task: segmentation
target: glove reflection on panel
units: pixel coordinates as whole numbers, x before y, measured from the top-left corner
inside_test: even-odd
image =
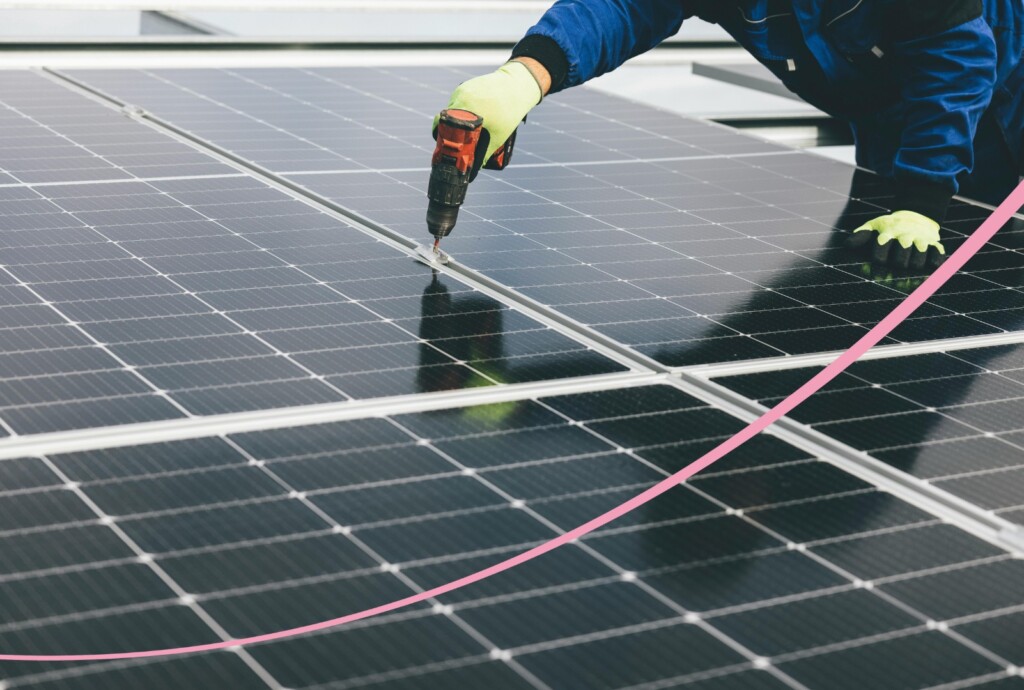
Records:
[[[910,273],[895,269],[889,266],[872,262],[866,262],[861,265],[860,274],[866,279],[904,293],[908,295],[925,281],[928,276],[918,272]]]
[[[886,264],[899,268],[923,268],[926,264],[937,267],[944,260],[945,250],[939,240],[939,224],[926,216],[910,211],[898,211],[892,214],[876,218],[856,229],[846,244],[851,247],[862,247],[868,244],[872,238],[877,237],[872,252],[872,257],[875,262]]]
[[[453,92],[446,108],[470,111],[483,119],[483,128],[489,138],[481,163],[489,160],[496,150],[506,142],[533,107],[542,100],[542,92],[537,80],[526,66],[520,62],[510,61],[494,72],[462,82]],[[439,114],[433,120],[433,130],[437,129]]]

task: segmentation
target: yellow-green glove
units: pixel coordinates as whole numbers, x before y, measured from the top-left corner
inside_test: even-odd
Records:
[[[876,237],[872,255],[874,261],[902,268],[922,268],[927,264],[938,266],[944,260],[945,250],[939,240],[939,224],[930,218],[912,211],[897,211],[890,215],[881,216],[870,221],[855,230],[848,242],[848,246],[859,247],[867,245],[872,237]]]
[[[494,72],[468,80],[456,87],[446,108],[464,109],[474,113],[483,119],[483,128],[490,137],[480,165],[489,160],[495,151],[506,142],[531,109],[541,101],[542,93],[537,80],[525,65],[516,61],[510,61]],[[439,114],[433,120],[433,129],[437,128]]]

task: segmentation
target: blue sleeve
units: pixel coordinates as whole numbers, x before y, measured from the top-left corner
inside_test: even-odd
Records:
[[[902,85],[902,97],[907,107],[900,148],[895,161],[895,177],[905,189],[906,206],[916,199],[925,204],[923,212],[932,211],[927,199],[948,199],[958,191],[957,176],[974,168],[974,138],[979,122],[991,99],[996,78],[997,58],[996,43],[991,29],[983,18],[977,18],[942,32],[896,43],[893,47]]]
[[[527,33],[527,36],[538,35],[553,39],[562,50],[568,62],[568,73],[560,88],[575,86],[616,68],[632,57],[650,49],[678,31],[684,18],[693,12],[687,13],[685,0],[558,0]]]

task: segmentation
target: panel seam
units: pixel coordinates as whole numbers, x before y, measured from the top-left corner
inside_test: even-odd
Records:
[[[806,367],[825,366],[842,354],[844,350],[800,355],[792,355],[728,362],[685,366],[672,369],[673,374],[690,375],[702,378],[708,378],[779,371]],[[860,357],[858,361],[865,361],[923,354],[929,354],[1024,343],[1024,331],[1011,331],[1003,333],[989,334],[876,346]]]
[[[417,394],[232,413],[17,436],[0,439],[0,462],[21,457],[63,453],[175,441],[271,429],[280,429],[428,411],[513,402],[544,397],[638,387],[663,383],[668,375],[655,373],[627,372],[549,381],[425,394]]]

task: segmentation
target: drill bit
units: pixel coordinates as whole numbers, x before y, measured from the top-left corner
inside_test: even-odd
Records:
[[[449,254],[439,249],[439,242],[440,238],[437,238],[432,246],[419,245],[416,249],[417,259],[423,263],[433,266],[438,264],[443,265],[447,265],[450,260]]]

